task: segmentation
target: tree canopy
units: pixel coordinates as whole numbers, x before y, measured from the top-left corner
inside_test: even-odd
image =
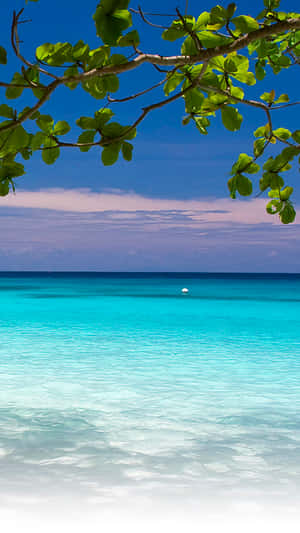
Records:
[[[0,108],[0,195],[5,196],[15,189],[16,179],[25,174],[23,160],[29,160],[36,151],[40,151],[44,163],[51,165],[59,158],[61,149],[74,147],[85,153],[94,147],[101,151],[102,164],[106,166],[114,164],[121,155],[127,162],[132,160],[134,139],[139,125],[152,112],[181,99],[186,114],[181,118],[183,126],[194,124],[201,135],[207,135],[211,121],[217,113],[221,114],[222,122],[229,132],[239,131],[243,120],[243,107],[258,108],[262,113],[262,121],[254,132],[254,141],[249,154],[241,153],[232,167],[228,187],[232,198],[254,194],[251,175],[259,174],[259,194],[268,194],[266,209],[271,215],[278,214],[283,224],[293,223],[296,214],[291,198],[294,189],[286,184],[284,174],[300,154],[300,130],[291,131],[285,126],[273,129],[273,114],[300,102],[290,102],[288,94],[277,94],[273,85],[255,101],[250,95],[252,86],[269,77],[274,85],[273,75],[285,69],[296,68],[300,62],[300,14],[280,11],[280,0],[264,0],[261,12],[254,18],[246,14],[239,14],[236,4],[232,3],[225,7],[218,5],[208,11],[192,15],[174,8],[174,14],[145,13],[140,6],[136,9],[129,6],[129,0],[101,0],[93,16],[96,32],[101,41],[100,47],[93,49],[81,39],[77,43],[61,42],[40,44],[29,59],[22,54],[20,34],[24,10],[14,12],[11,24],[11,46],[20,63],[20,68],[9,81],[0,81],[3,93]],[[72,91],[80,87],[96,100],[94,116],[74,117],[74,122],[82,131],[78,138],[65,141],[64,136],[71,133],[71,125],[63,118],[57,122],[48,114],[43,114],[43,107],[60,86]],[[119,90],[119,79],[146,64],[153,65],[153,73],[160,75],[160,80],[149,87],[141,87],[129,95],[118,98],[111,96]],[[134,27],[136,16],[152,28],[160,31],[162,39],[173,43],[175,53],[167,56],[143,51],[143,37]],[[130,124],[121,124],[114,118],[113,103],[136,100],[143,95],[149,96],[149,104],[142,108]],[[21,101],[25,91],[31,93],[32,105],[23,107]],[[7,50],[0,45],[0,67],[7,64]],[[151,91],[161,86],[164,93],[160,99],[153,101]],[[268,145],[276,145],[277,153],[266,157]]]

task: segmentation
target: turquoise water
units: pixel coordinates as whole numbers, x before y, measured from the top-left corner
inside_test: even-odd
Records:
[[[0,507],[16,505],[72,503],[78,498],[88,505],[107,506],[134,501],[141,505],[180,503],[198,509],[217,501],[224,507],[247,503],[262,507],[275,504],[292,512],[298,507],[300,492],[300,276],[111,275],[1,274],[0,282]],[[189,287],[189,295],[181,295],[181,287]]]

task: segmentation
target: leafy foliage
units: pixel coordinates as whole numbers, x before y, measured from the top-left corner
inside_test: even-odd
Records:
[[[149,20],[140,7],[138,11],[130,9],[128,0],[100,0],[93,17],[97,35],[102,42],[94,49],[81,38],[74,44],[68,42],[44,43],[36,49],[34,63],[21,56],[19,34],[22,11],[14,15],[12,30],[14,51],[21,63],[21,67],[13,76],[10,82],[0,82],[5,88],[5,98],[0,105],[0,195],[5,196],[15,189],[15,179],[26,173],[20,160],[29,160],[36,151],[41,153],[42,159],[48,166],[56,162],[62,148],[74,147],[85,153],[93,147],[102,150],[101,159],[104,166],[115,164],[121,155],[125,161],[132,161],[133,141],[136,135],[137,127],[151,111],[178,100],[183,100],[185,113],[181,123],[185,126],[194,124],[201,135],[207,135],[212,121],[218,114],[224,126],[230,132],[238,132],[243,124],[243,108],[249,107],[260,109],[265,123],[254,130],[253,155],[241,153],[232,168],[228,186],[231,197],[251,195],[255,190],[268,195],[267,213],[279,216],[283,224],[294,222],[296,214],[291,199],[294,189],[286,184],[283,177],[300,154],[300,130],[290,131],[285,124],[279,124],[280,111],[276,112],[277,125],[273,126],[273,111],[293,104],[286,93],[276,95],[275,88],[262,93],[259,100],[253,100],[250,90],[254,85],[273,76],[300,63],[300,14],[279,11],[280,0],[263,0],[263,8],[256,18],[238,12],[236,4],[218,5],[195,16],[174,11],[174,18],[162,32],[162,39],[175,48],[171,56],[164,57],[159,53],[144,54],[139,49],[141,38],[136,28],[132,28],[135,16],[140,16],[144,22],[160,27]],[[69,136],[72,127],[63,118],[57,121],[50,115],[39,111],[61,85],[67,90],[84,89],[95,101],[102,101],[102,106],[91,116],[83,116],[76,119],[76,125],[79,130],[76,142]],[[140,67],[144,63],[151,63],[165,77],[150,87],[124,98],[114,100],[111,95],[120,89],[119,75]],[[164,96],[143,108],[131,125],[122,125],[113,119],[114,113],[109,105],[116,101],[128,101],[149,93],[163,84]],[[34,100],[32,107],[18,108],[18,100],[30,91]],[[7,51],[0,45],[0,65],[7,65]],[[267,149],[273,144],[273,155],[267,157]],[[250,177],[259,173],[260,177],[255,181]]]

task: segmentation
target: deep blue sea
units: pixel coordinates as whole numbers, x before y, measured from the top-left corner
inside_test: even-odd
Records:
[[[224,508],[250,506],[257,510],[272,504],[292,514],[298,508],[300,496],[300,275],[110,274],[1,273],[0,279],[0,507],[69,504],[80,501],[89,506],[122,506],[133,500],[137,506],[185,505],[194,510],[208,509],[212,502],[219,502]],[[181,293],[182,287],[190,289],[187,295]]]

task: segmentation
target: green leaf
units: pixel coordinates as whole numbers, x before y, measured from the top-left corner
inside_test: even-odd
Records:
[[[131,140],[135,138],[137,133],[136,128],[132,128],[132,126],[124,126],[123,129],[123,133],[124,139],[129,140]]]
[[[219,35],[218,35],[210,31],[205,30],[197,34],[202,44],[205,48],[213,48],[227,44],[229,44],[234,39]]]
[[[175,72],[175,73],[171,75],[167,81],[164,86],[164,92],[167,97],[172,91],[174,91],[177,87],[177,86],[181,84],[185,77],[184,74],[183,74],[179,72]]]
[[[32,150],[30,148],[26,147],[21,150],[20,149],[20,153],[24,160],[29,160],[32,155]]]
[[[209,22],[208,27],[210,29],[217,30],[221,28],[226,23],[227,19],[227,10],[221,6],[217,5],[211,9]]]
[[[120,124],[115,122],[111,122],[111,123],[105,125],[102,129],[102,134],[107,138],[113,138],[120,137],[123,133],[123,128]]]
[[[279,128],[275,130],[273,130],[273,134],[277,137],[283,140],[286,140],[290,138],[291,136],[291,132],[287,129],[283,128]]]
[[[118,159],[118,158],[122,143],[115,143],[104,147],[101,155],[102,161],[105,166],[109,166],[114,164]]]
[[[24,78],[17,72],[16,72],[13,77],[11,81],[11,83],[18,85],[20,85],[20,87],[8,87],[5,94],[7,99],[14,99],[18,98],[22,94],[24,87],[28,85],[28,84]]]
[[[237,73],[231,74],[233,78],[237,79],[237,80],[250,86],[254,85],[256,82],[256,80],[254,75],[252,72],[242,71],[238,71]]]
[[[77,76],[79,73],[78,67],[76,66],[69,66],[64,72],[64,76],[66,77],[70,77]],[[71,82],[66,82],[65,85],[71,90],[72,90],[76,89],[79,83],[78,81],[69,81]]]
[[[60,66],[67,62],[71,62],[74,60],[73,55],[73,48],[71,44],[67,42],[59,42],[54,44],[50,43],[46,43],[38,47],[36,51],[36,58],[40,61],[46,62],[48,65],[55,66]]]
[[[71,129],[69,124],[65,121],[58,121],[54,127],[53,133],[55,134],[53,135],[63,135],[67,134],[70,130]]]
[[[289,102],[289,96],[286,94],[281,94],[279,98],[277,100],[276,99],[274,103],[276,103],[276,104]]]
[[[122,47],[132,46],[136,47],[138,46],[140,42],[140,38],[138,32],[135,30],[128,32],[127,34],[119,38],[118,43],[119,46]]]
[[[266,126],[262,126],[258,128],[255,130],[254,135],[256,137],[263,137],[268,138],[270,132],[270,128],[268,124]]]
[[[233,165],[231,173],[232,175],[240,172],[244,172],[249,166],[253,164],[253,158],[247,154],[243,153],[241,153],[238,158],[237,162]]]
[[[36,150],[40,148],[44,143],[47,138],[46,134],[41,131],[38,131],[33,137],[31,140],[30,145],[30,146],[32,150]]]
[[[54,45],[50,43],[44,43],[43,45],[39,46],[36,50],[36,58],[40,61],[45,61],[49,56],[54,49]]]
[[[231,19],[235,12],[237,7],[235,3],[230,3],[227,7],[227,18],[228,20]]]
[[[241,116],[237,109],[229,106],[226,106],[221,109],[222,120],[225,127],[230,131],[235,131],[239,130],[243,119],[242,114]]]
[[[260,61],[257,61],[255,65],[255,74],[258,81],[260,81],[264,79],[266,75],[266,72],[262,65]]]
[[[123,142],[122,147],[122,152],[124,160],[129,161],[133,160],[132,159],[133,144],[127,142]]]
[[[97,78],[91,78],[83,82],[82,81],[82,85],[83,89],[87,91],[92,96],[97,99],[102,99],[106,96],[107,92],[107,90],[104,83],[104,78],[100,77],[95,77]]]
[[[93,68],[102,66],[103,64],[109,60],[110,54],[110,47],[106,45],[105,45],[90,51],[89,54],[88,61],[88,65],[90,69]]]
[[[255,157],[256,157],[262,154],[264,149],[265,144],[265,140],[263,139],[256,139],[258,140],[254,141],[254,153]]]
[[[273,157],[271,155],[265,163],[264,162],[263,169],[267,171],[271,171],[275,170],[276,164]]]
[[[181,49],[181,54],[187,56],[193,56],[198,54],[198,50],[194,41],[191,36],[188,36],[183,43]]]
[[[0,48],[0,64],[7,64],[7,54],[5,48],[4,49],[1,45]]]
[[[259,29],[259,25],[257,21],[253,18],[249,16],[243,15],[242,15],[232,19],[232,23],[235,25],[236,29],[240,34],[244,34],[252,32],[258,29]]]
[[[282,208],[283,204],[280,200],[278,200],[274,199],[267,203],[266,210],[268,214],[272,214],[273,215],[279,213]]]
[[[224,63],[224,68],[227,73],[233,73],[237,72],[238,68],[233,58],[227,58]]]
[[[44,144],[44,148],[42,152],[42,158],[45,163],[49,165],[53,164],[56,161],[60,154],[60,149],[52,139],[47,138]]]
[[[90,117],[80,117],[80,118],[76,120],[76,123],[80,128],[88,130],[91,129],[96,129],[96,121],[94,118]]]
[[[21,176],[25,174],[24,166],[20,163],[18,163],[14,161],[4,161],[2,167],[0,167],[0,179],[7,178],[13,178]]]
[[[206,117],[194,117],[194,120],[198,130],[199,130],[201,134],[208,135],[207,128],[210,124],[210,122],[208,118]]]
[[[173,42],[179,38],[181,38],[188,34],[187,33],[186,29],[185,29],[181,20],[175,20],[174,22],[173,20],[171,27],[165,30],[162,34],[162,38],[171,42]]]
[[[236,198],[236,189],[237,191],[236,178],[238,177],[234,176],[228,180],[228,183],[227,183],[231,198],[234,199]]]
[[[80,60],[82,61],[86,60],[89,54],[89,45],[84,43],[81,39],[73,46],[72,51],[72,55],[74,60],[76,61]]]
[[[14,112],[13,108],[9,107],[7,104],[3,104],[1,105],[0,106],[0,116],[11,119],[14,119]]]
[[[294,208],[291,203],[288,202],[280,213],[279,215],[282,223],[284,224],[288,224],[294,222],[296,216],[296,212]]]
[[[201,13],[198,18],[194,29],[197,31],[202,29],[206,28],[209,22],[210,18],[210,13],[205,11]]]
[[[96,132],[95,130],[86,130],[80,134],[78,138],[78,143],[93,143],[95,138]],[[81,147],[80,146],[80,151],[83,152],[88,152],[91,148],[91,146],[85,146]]]
[[[7,143],[10,148],[14,148],[17,151],[27,146],[29,141],[29,136],[25,129],[20,125],[11,132],[8,139],[8,143]]]
[[[293,192],[293,187],[287,186],[289,187],[286,187],[280,191],[280,199],[284,201],[288,200],[289,199]]]
[[[239,173],[236,177],[236,188],[240,195],[244,196],[248,196],[252,194],[253,189],[251,180]]]
[[[122,35],[122,32],[132,25],[131,15],[127,8],[128,8],[129,0],[102,0],[98,6],[94,15],[93,16],[95,23],[98,37],[99,35],[104,43],[110,45],[116,45],[119,37]]]
[[[184,94],[185,104],[185,109],[187,113],[199,113],[201,109],[202,104],[204,100],[204,96],[202,92],[198,89],[195,88],[190,90]]]
[[[9,187],[10,183],[9,179],[7,179],[5,180],[0,182],[0,196],[3,197],[8,195],[9,193]]]
[[[270,104],[274,102],[275,96],[275,91],[273,90],[269,92],[271,93],[264,92],[260,97],[260,99]]]
[[[127,63],[127,57],[122,54],[112,54],[110,57],[110,64],[114,65],[118,65],[122,64]]]
[[[260,179],[259,184],[260,189],[263,193],[269,186],[269,180],[264,177],[266,176],[264,176]]]
[[[243,55],[232,53],[230,56],[236,67],[236,71],[231,73],[231,76],[241,82],[251,86],[255,84],[256,80],[254,74],[251,72],[249,72],[249,59]]]
[[[19,119],[23,118],[24,115],[29,111],[31,111],[31,108],[28,106],[27,106],[19,113],[18,117]],[[41,113],[38,110],[31,114],[29,120],[35,120],[39,117]]]
[[[36,123],[40,128],[43,132],[48,133],[52,132],[54,122],[53,118],[49,115],[40,115],[38,119],[37,118]]]
[[[270,196],[272,196],[274,189],[276,192],[276,197],[279,197],[279,191],[284,184],[284,180],[283,179],[278,173],[272,172],[271,173],[264,173],[265,178],[266,176],[266,174],[268,175],[269,185],[271,189],[270,193]]]
[[[111,109],[107,108],[103,108],[96,112],[95,113],[95,117],[96,129],[102,129],[103,126],[111,119],[114,114]]]
[[[292,137],[296,143],[300,144],[300,130],[296,130],[296,131],[292,133]]]
[[[104,137],[108,139],[112,139],[122,137],[126,140],[132,140],[136,135],[136,128],[132,128],[132,126],[123,126],[118,123],[114,122],[105,125],[102,129],[102,133]]]
[[[281,0],[264,0],[264,4],[267,9],[270,10],[270,11],[279,7],[280,3]]]
[[[105,91],[110,93],[117,92],[119,88],[119,77],[113,74],[112,75],[108,75],[103,77],[102,80],[103,85],[105,89]]]

